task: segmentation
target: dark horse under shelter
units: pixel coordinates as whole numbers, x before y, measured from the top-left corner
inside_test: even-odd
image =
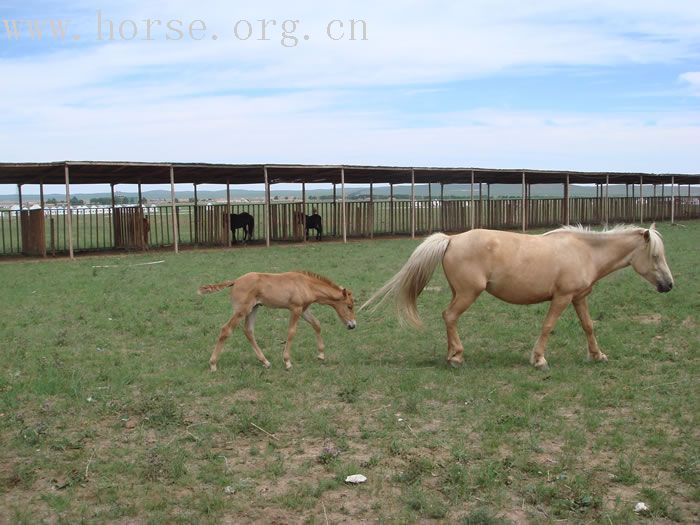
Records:
[[[233,236],[233,240],[236,241],[236,229],[243,229],[243,241],[252,240],[254,225],[254,219],[252,215],[246,212],[243,212],[239,214],[230,214],[230,225]]]
[[[316,233],[315,237],[319,242],[322,238],[322,234],[323,230],[322,225],[322,219],[315,209],[313,215],[306,215],[302,212],[295,212],[296,222],[300,224],[303,222],[305,225],[306,234],[306,238],[309,238],[309,229],[315,229]]]

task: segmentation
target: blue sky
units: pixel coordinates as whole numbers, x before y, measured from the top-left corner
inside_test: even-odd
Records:
[[[505,0],[450,2],[409,0],[397,2],[341,1],[322,6],[315,2],[99,2],[17,2],[11,5],[0,0],[0,161],[98,160],[425,165],[666,172],[700,172],[700,1],[618,1],[586,0],[522,2]],[[342,19],[346,31],[351,19],[366,21],[367,40],[330,39],[327,34],[329,22]],[[69,21],[64,41],[50,37],[49,20]],[[29,38],[26,19],[41,20],[44,29],[41,41]],[[134,39],[105,40],[109,21],[117,34],[121,24],[127,38],[135,27]],[[178,41],[168,40],[167,21],[173,21],[186,34]],[[5,22],[19,21],[20,38],[7,38]],[[249,22],[253,35],[244,41],[233,32],[237,21],[239,30]],[[186,27],[197,19],[208,27],[190,38]],[[284,41],[281,26],[286,19],[299,21]],[[97,39],[97,10],[102,15],[103,41]],[[260,19],[273,20],[262,42]],[[146,19],[151,19],[151,39],[146,41]],[[0,186],[0,194],[17,190]],[[337,22],[330,32],[339,36]]]

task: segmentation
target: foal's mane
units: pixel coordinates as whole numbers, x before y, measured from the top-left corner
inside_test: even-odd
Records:
[[[647,229],[632,225],[620,224],[616,225],[612,228],[601,231],[595,231],[585,226],[580,225],[575,225],[563,226],[557,229],[549,231],[543,234],[544,236],[559,233],[572,233],[595,237],[600,237],[609,235],[648,231],[650,235],[649,240],[649,251],[652,256],[656,256],[663,252],[663,247],[662,236],[655,228]]]
[[[305,275],[316,280],[320,281],[337,289],[341,291],[342,287],[338,285],[328,278],[314,272],[302,270],[299,270],[296,272]]]

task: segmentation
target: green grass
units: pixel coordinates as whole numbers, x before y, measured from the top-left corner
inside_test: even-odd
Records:
[[[208,373],[208,360],[219,330],[231,313],[226,294],[198,297],[195,288],[252,271],[314,270],[352,289],[359,304],[400,267],[420,240],[390,240],[199,251],[53,261],[0,263],[3,294],[0,311],[0,514],[9,523],[139,521],[153,523],[280,522],[371,521],[396,523],[443,520],[454,523],[573,522],[696,521],[700,496],[697,441],[700,303],[700,222],[689,222],[677,227],[660,224],[676,285],[671,293],[660,294],[628,268],[598,283],[589,301],[601,347],[611,360],[607,363],[587,363],[585,338],[572,308],[564,313],[548,343],[549,372],[537,372],[527,361],[548,305],[511,306],[484,294],[459,322],[465,349],[465,366],[455,371],[445,364],[446,345],[441,313],[449,300],[449,289],[440,270],[418,302],[426,328],[421,332],[399,326],[390,308],[358,316],[358,330],[347,331],[329,308],[314,306],[326,343],[326,362],[317,362],[313,330],[301,324],[292,349],[293,370],[285,372],[281,356],[287,321],[286,311],[262,310],[256,328],[259,343],[274,367],[264,370],[240,330],[231,335],[216,374]],[[344,477],[358,472],[368,476],[367,484],[347,486]],[[635,502],[644,500],[651,510],[644,518],[633,514]],[[166,260],[162,265],[132,266],[152,260]]]

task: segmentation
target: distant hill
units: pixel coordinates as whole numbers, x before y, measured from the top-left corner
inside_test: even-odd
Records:
[[[532,197],[563,197],[563,188],[561,184],[541,184],[532,186]],[[521,197],[521,185],[511,185],[500,184],[491,186],[491,198]],[[231,196],[233,200],[263,201],[264,197],[264,190],[251,190],[231,188]],[[470,184],[453,184],[444,186],[444,198],[470,198]],[[142,193],[144,198],[151,202],[169,201],[171,197],[169,190],[147,190]],[[202,190],[198,191],[198,201],[214,200],[220,201],[226,199],[226,191],[222,189],[213,191]],[[571,197],[593,197],[597,194],[594,186],[571,185]],[[369,199],[369,186],[346,188],[347,199]],[[332,188],[312,189],[306,191],[307,199],[327,200],[332,198]],[[301,200],[302,191],[298,190],[271,190],[272,199],[291,198]],[[103,198],[110,198],[110,193],[82,193],[73,195],[87,203],[92,199]],[[394,198],[410,198],[410,185],[394,186]],[[611,197],[625,196],[626,189],[625,185],[611,185],[608,192]],[[374,187],[374,199],[385,199],[389,198],[389,187]],[[415,187],[416,197],[423,199],[428,197],[428,184],[420,184]],[[181,202],[186,202],[194,197],[194,191],[177,191],[176,198]],[[0,202],[9,203],[17,203],[17,193],[8,195],[0,195]],[[440,184],[430,184],[430,190],[433,198],[440,198]],[[39,202],[39,194],[23,194],[23,201],[28,202]],[[65,200],[65,194],[45,194],[45,200],[54,199],[59,202]],[[135,199],[139,195],[135,192],[118,192],[117,194]],[[691,189],[694,196],[700,194],[700,188],[695,187]],[[651,195],[651,188],[645,187],[645,195]],[[475,185],[474,196],[478,199],[478,185]],[[482,187],[483,197],[487,196],[485,183]],[[337,198],[340,199],[340,186],[337,186]],[[666,194],[670,194],[670,187],[666,187]],[[657,188],[657,195],[660,195],[661,188]]]

